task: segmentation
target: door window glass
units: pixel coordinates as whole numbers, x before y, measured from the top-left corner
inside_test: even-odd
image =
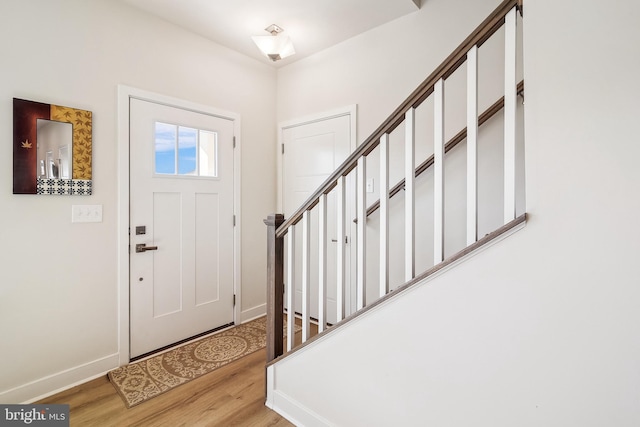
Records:
[[[218,177],[217,158],[217,133],[210,131],[159,122],[155,122],[155,173],[166,175],[194,176],[213,177]]]
[[[176,156],[177,128],[176,126],[158,122],[155,122],[155,174],[175,174]]]
[[[217,133],[208,131],[200,130],[199,133],[199,154],[200,176],[218,177],[217,166]]]
[[[197,153],[196,149],[198,132],[197,129],[179,126],[178,129],[178,175],[197,175]]]

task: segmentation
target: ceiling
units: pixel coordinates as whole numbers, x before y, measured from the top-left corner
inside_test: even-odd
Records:
[[[419,9],[420,0],[119,0],[125,3],[189,30],[222,45],[259,60],[279,66],[285,65],[339,43],[354,36]],[[272,62],[261,54],[251,39],[255,35],[269,35],[263,29],[272,24],[276,24],[285,30],[284,34],[290,35],[297,53],[276,63]]]

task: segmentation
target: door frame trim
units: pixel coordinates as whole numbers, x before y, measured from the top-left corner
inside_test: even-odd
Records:
[[[234,293],[236,297],[236,303],[233,310],[235,324],[241,319],[242,296],[241,291],[241,184],[241,118],[239,114],[205,105],[144,90],[124,85],[118,85],[117,114],[117,181],[117,275],[118,321],[118,344],[119,366],[129,363],[130,357],[130,319],[129,276],[130,272],[129,263],[129,238],[130,218],[129,214],[130,180],[129,160],[130,162],[129,139],[130,98],[134,98],[216,116],[233,121],[235,141],[234,156],[234,187],[233,191],[234,203],[234,212],[236,219],[233,236],[234,252]]]
[[[283,183],[282,179],[283,173],[282,153],[283,137],[283,130],[286,129],[313,123],[344,116],[350,116],[350,154],[356,149],[357,143],[357,104],[350,105],[323,112],[281,122],[278,124],[277,149],[277,206],[278,212],[283,212]]]

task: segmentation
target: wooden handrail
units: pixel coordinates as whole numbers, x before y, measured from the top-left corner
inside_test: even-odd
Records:
[[[304,212],[313,208],[317,203],[320,195],[329,193],[336,185],[337,181],[341,176],[345,176],[355,168],[360,157],[367,155],[376,148],[382,135],[391,132],[403,122],[405,113],[411,108],[417,108],[432,93],[435,83],[441,79],[449,76],[464,63],[468,51],[475,45],[479,47],[503,25],[506,14],[515,7],[521,7],[521,0],[504,0],[493,13],[478,26],[454,51],[382,124],[329,176],[313,195],[308,198],[295,213],[290,216],[276,231],[276,237],[280,238],[285,235],[289,226],[297,224],[302,218]]]
[[[478,126],[481,126],[504,108],[504,96],[499,99],[478,117]],[[467,127],[465,127],[446,143],[444,147],[444,152],[447,153],[465,139],[467,135]],[[416,168],[415,173],[416,178],[428,169],[434,162],[434,156],[432,155]],[[405,179],[403,179],[389,190],[389,199],[401,191],[404,187]],[[366,215],[368,217],[380,207],[380,201],[379,199],[367,208]],[[519,95],[523,96],[524,92],[524,81],[520,81],[517,87],[517,91]],[[357,223],[357,218],[353,221]]]

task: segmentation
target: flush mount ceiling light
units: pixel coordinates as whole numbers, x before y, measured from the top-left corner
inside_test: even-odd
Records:
[[[253,36],[252,38],[254,42],[264,55],[265,55],[274,62],[294,54],[295,52],[292,42],[288,36],[280,35],[284,30],[280,27],[274,24],[272,24],[264,30],[272,34],[268,36]]]

